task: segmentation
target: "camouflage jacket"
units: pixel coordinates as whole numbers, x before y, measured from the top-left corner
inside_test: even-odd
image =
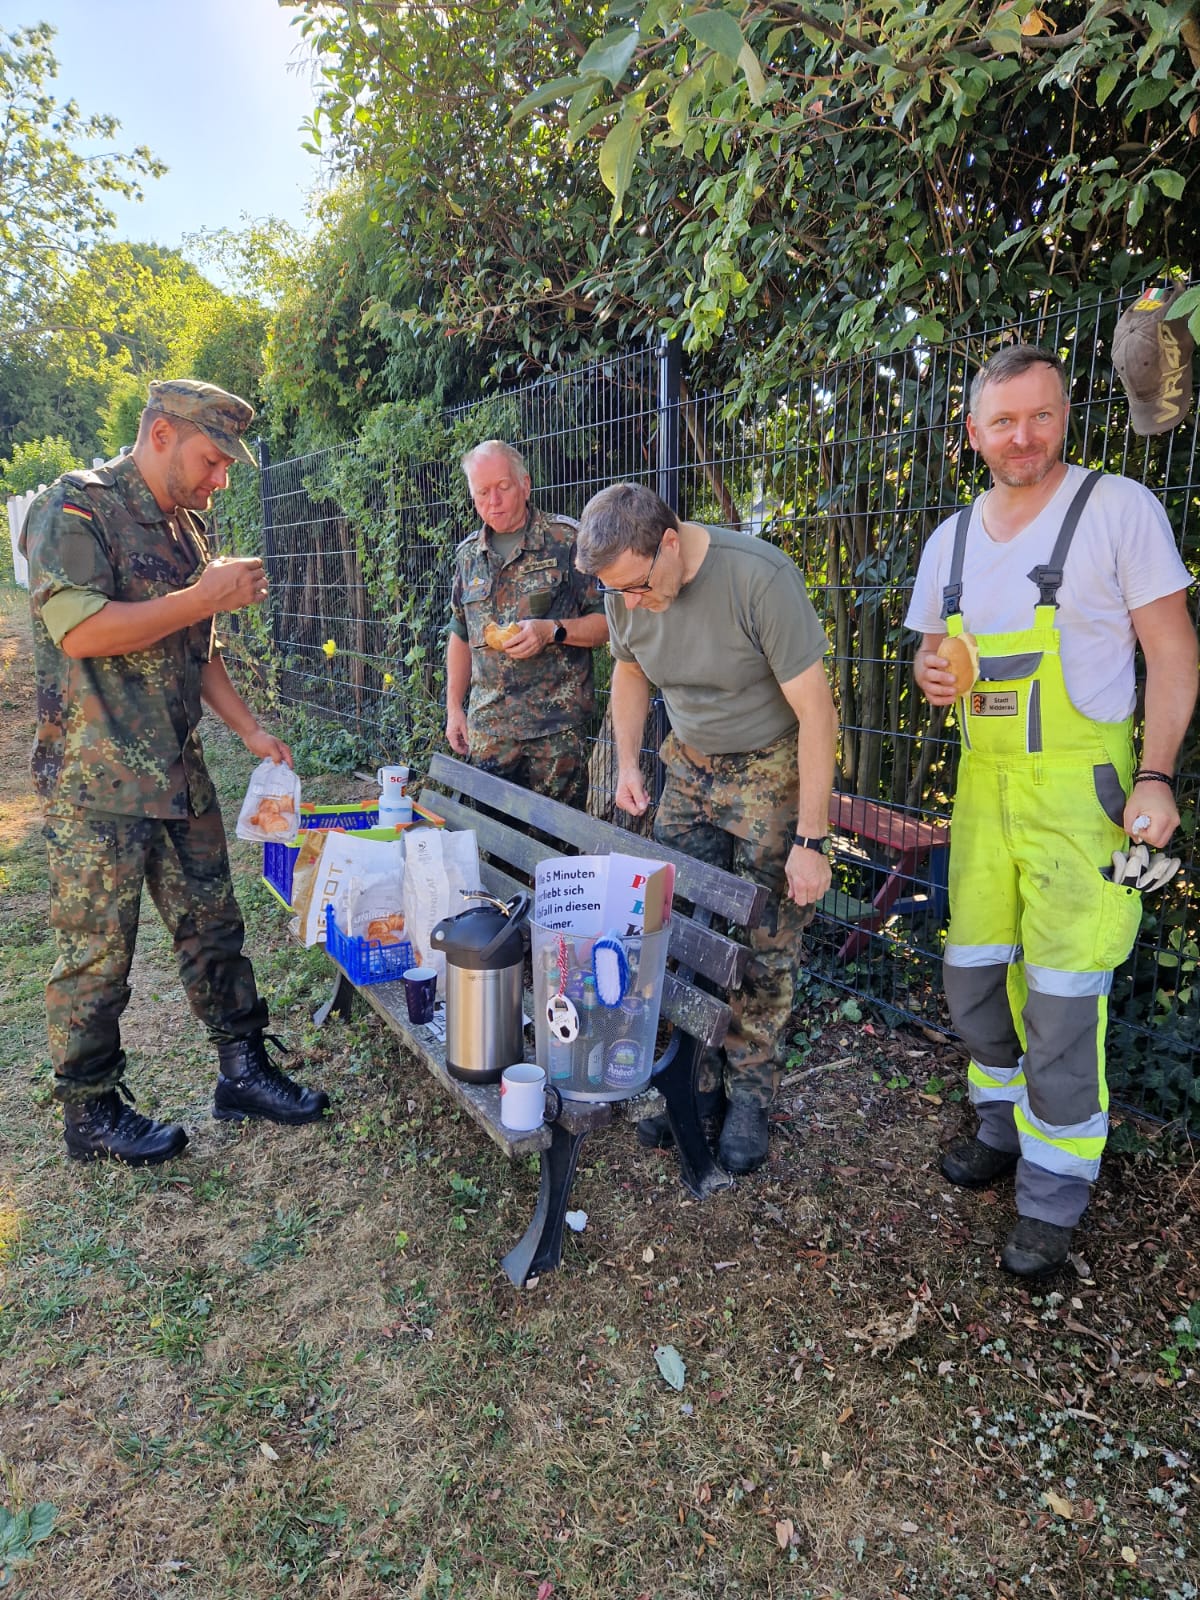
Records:
[[[200,672],[213,653],[213,619],[192,625],[143,650],[123,656],[72,659],[58,646],[62,636],[108,601],[139,602],[166,595],[194,583],[210,558],[201,517],[185,510],[164,515],[130,456],[93,470],[67,473],[33,502],[22,531],[21,546],[29,561],[38,719],[32,762],[35,786],[48,807],[78,807],[128,815],[168,818],[206,811],[215,797],[196,730],[201,718]]]
[[[472,738],[525,741],[584,724],[594,709],[593,665],[591,649],[552,645],[533,659],[520,661],[485,645],[482,632],[489,621],[501,625],[533,618],[573,618],[603,611],[603,601],[594,579],[580,574],[574,566],[576,524],[573,519],[545,514],[530,504],[522,544],[502,567],[483,526],[457,546],[451,600],[452,620],[465,635],[472,652],[468,721]]]

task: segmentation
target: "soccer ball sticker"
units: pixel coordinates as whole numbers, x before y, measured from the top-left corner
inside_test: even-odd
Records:
[[[559,994],[552,997],[546,1006],[546,1018],[552,1037],[559,1042],[568,1044],[574,1042],[579,1033],[579,1017],[574,1003],[564,994]]]

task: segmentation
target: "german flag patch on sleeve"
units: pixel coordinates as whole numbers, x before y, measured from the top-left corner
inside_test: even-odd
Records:
[[[64,501],[62,508],[64,514],[70,514],[78,516],[89,522],[93,520],[93,512],[88,508],[72,502]]]

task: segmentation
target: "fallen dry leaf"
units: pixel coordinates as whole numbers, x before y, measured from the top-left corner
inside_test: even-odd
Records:
[[[279,1455],[267,1442],[260,1442],[259,1448],[261,1453],[268,1461],[275,1462],[279,1460]]]
[[[787,1550],[794,1533],[794,1523],[789,1519],[775,1521],[775,1536],[780,1549]]]
[[[1052,1491],[1045,1491],[1043,1495],[1043,1502],[1057,1515],[1068,1520],[1074,1517],[1074,1507],[1072,1502],[1058,1495]]]
[[[655,1257],[655,1253],[652,1247],[646,1246],[642,1253],[642,1261],[647,1264],[653,1263]]]
[[[869,1353],[874,1357],[886,1357],[891,1355],[900,1344],[914,1337],[918,1330],[918,1323],[927,1306],[921,1299],[912,1300],[906,1316],[902,1320],[900,1310],[890,1314],[882,1313],[864,1327],[847,1330],[846,1338],[869,1345]]]

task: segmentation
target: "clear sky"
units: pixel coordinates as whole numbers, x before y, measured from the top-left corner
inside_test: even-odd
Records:
[[[313,77],[291,11],[281,11],[273,0],[3,0],[6,28],[46,21],[58,30],[53,46],[61,68],[52,92],[58,100],[77,99],[82,113],[112,113],[123,124],[115,147],[125,150],[144,144],[170,168],[164,177],[148,183],[142,204],[117,202],[117,237],[178,247],[183,234],[205,228],[238,227],[242,217],[278,216],[298,226],[304,222],[306,195],[320,179],[320,162],[302,149],[301,123],[314,107]]]

